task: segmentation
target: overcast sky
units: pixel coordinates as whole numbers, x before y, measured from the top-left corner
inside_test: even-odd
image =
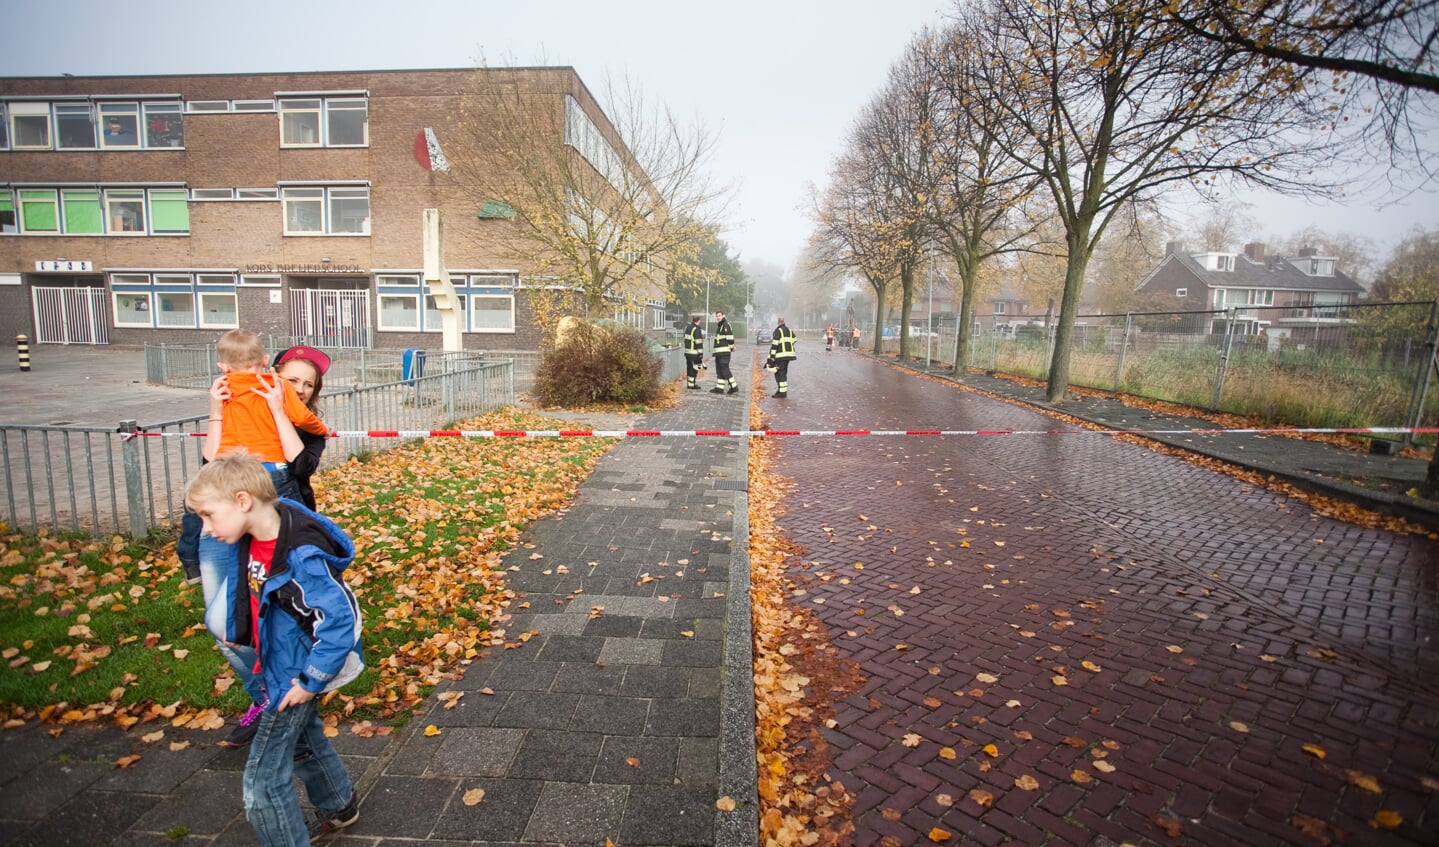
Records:
[[[719,180],[738,186],[727,240],[746,259],[760,259],[787,267],[797,256],[811,227],[804,213],[807,183],[821,184],[859,108],[881,88],[888,68],[917,29],[941,22],[952,4],[943,0],[735,0],[721,3],[651,0],[435,0],[413,3],[396,0],[249,0],[224,4],[187,0],[0,0],[5,21],[0,76],[174,74],[472,67],[481,64],[570,64],[597,95],[608,79],[628,79],[681,115],[700,117],[720,138],[713,169]],[[1367,236],[1383,253],[1415,225],[1439,229],[1439,198],[1423,193],[1380,212],[1372,199],[1342,207],[1249,196],[1264,236],[1273,241],[1306,225]]]

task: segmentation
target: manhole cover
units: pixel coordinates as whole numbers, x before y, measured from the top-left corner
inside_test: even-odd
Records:
[[[714,488],[717,490],[732,490],[743,491],[747,490],[747,480],[737,480],[721,479],[715,481]]]

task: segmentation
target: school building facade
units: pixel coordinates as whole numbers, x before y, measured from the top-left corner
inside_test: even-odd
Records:
[[[456,292],[465,349],[529,350],[541,342],[530,306],[529,291],[567,287],[563,280],[536,278],[524,256],[506,252],[497,228],[516,226],[510,207],[456,190],[443,151],[464,152],[461,100],[475,88],[477,74],[501,74],[538,109],[563,110],[556,137],[534,138],[533,144],[568,145],[588,162],[597,139],[619,146],[613,127],[572,68],[557,67],[128,77],[0,78],[0,339],[25,334],[35,343],[125,344],[207,342],[236,327],[328,347],[439,348],[441,316],[424,282],[422,210],[440,208],[444,218],[444,263]],[[612,315],[642,330],[664,329],[663,290],[657,286],[636,304],[617,304]]]

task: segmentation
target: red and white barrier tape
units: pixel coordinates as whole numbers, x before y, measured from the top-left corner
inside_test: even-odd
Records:
[[[333,438],[421,438],[444,437],[475,438],[508,438],[523,437],[546,438],[596,437],[630,438],[637,437],[737,437],[744,438],[790,436],[813,437],[874,436],[1016,436],[1057,435],[1295,435],[1320,434],[1374,435],[1439,434],[1439,427],[1366,427],[1362,428],[1243,428],[1090,430],[1086,429],[1039,430],[660,430],[338,430],[331,432]],[[205,437],[205,432],[159,432],[137,431],[124,434],[128,437]]]

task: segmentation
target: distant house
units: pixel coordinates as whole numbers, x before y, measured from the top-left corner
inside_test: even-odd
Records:
[[[1318,255],[1313,248],[1300,249],[1298,257],[1267,256],[1262,243],[1249,243],[1242,254],[1219,252],[1188,253],[1172,241],[1159,265],[1143,280],[1136,291],[1152,307],[1195,312],[1224,312],[1211,317],[1210,332],[1221,332],[1232,317],[1237,335],[1267,335],[1272,345],[1286,338],[1298,344],[1322,338],[1326,327],[1341,327],[1353,322],[1346,310],[1365,292],[1362,286],[1337,268],[1337,258]]]

